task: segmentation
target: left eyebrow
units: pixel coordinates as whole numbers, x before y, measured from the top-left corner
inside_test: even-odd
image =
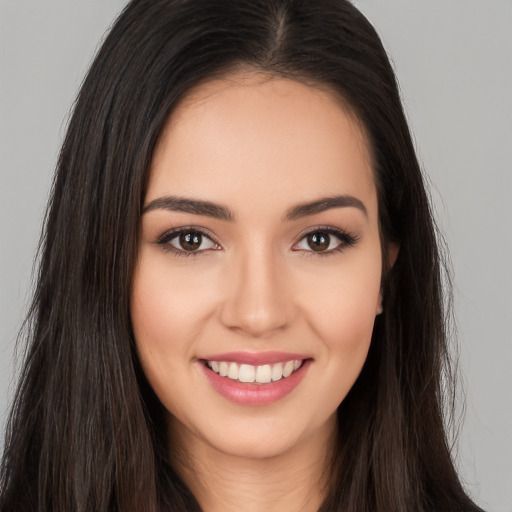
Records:
[[[303,217],[317,214],[330,209],[350,207],[356,208],[363,212],[368,219],[368,212],[363,202],[357,198],[349,195],[336,195],[338,196],[326,197],[312,202],[296,205],[288,210],[285,215],[284,220],[289,221],[296,220]]]

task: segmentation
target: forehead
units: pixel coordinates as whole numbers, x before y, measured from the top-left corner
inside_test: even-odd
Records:
[[[234,75],[204,83],[192,90],[176,107],[162,133],[153,157],[147,193],[146,202],[161,196],[177,194],[208,199],[214,194],[216,200],[236,206],[238,197],[241,206],[259,202],[264,209],[274,205],[277,197],[286,207],[287,202],[293,203],[336,194],[349,194],[374,199],[375,190],[369,145],[361,125],[347,107],[332,93],[288,79],[246,74]],[[272,189],[272,197],[267,197]]]

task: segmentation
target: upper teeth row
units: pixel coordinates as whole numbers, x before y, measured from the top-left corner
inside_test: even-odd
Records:
[[[239,364],[235,362],[231,362],[207,361],[208,367],[221,376],[247,383],[268,383],[272,381],[277,381],[290,375],[301,366],[302,360],[292,360],[282,363],[268,364],[257,366],[246,364]]]

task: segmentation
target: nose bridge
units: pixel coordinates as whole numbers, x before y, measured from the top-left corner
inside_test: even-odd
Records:
[[[223,323],[228,327],[254,337],[263,337],[287,326],[290,320],[291,313],[290,304],[286,293],[285,280],[280,258],[269,244],[258,244],[257,248],[241,252],[236,255],[231,263],[228,278],[231,284],[223,307],[222,316]]]

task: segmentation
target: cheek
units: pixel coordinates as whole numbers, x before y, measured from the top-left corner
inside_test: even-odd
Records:
[[[324,378],[320,381],[322,401],[318,405],[326,414],[335,410],[344,399],[358,377],[366,359],[371,341],[377,306],[379,302],[381,274],[380,251],[376,250],[366,253],[360,252],[353,257],[348,255],[336,268],[323,275],[318,272],[315,276],[315,286],[310,282],[310,293],[303,297],[303,311],[310,328],[321,342],[322,348],[319,353],[318,363]],[[312,394],[311,401],[316,398]]]
[[[330,269],[324,274],[316,273],[307,287],[310,292],[303,296],[303,309],[310,325],[324,342],[334,349],[342,348],[355,349],[360,345],[368,345],[370,340],[376,313],[376,308],[379,303],[381,274],[380,251],[374,251],[366,255],[362,253],[352,255],[334,269]]]
[[[142,256],[135,272],[131,306],[131,317],[138,348],[141,353],[153,350],[164,352],[184,352],[210,313],[212,292],[204,284],[208,281],[202,272],[192,272],[169,265],[164,254],[153,254],[150,250],[146,251],[142,250]]]
[[[193,360],[193,343],[207,318],[211,309],[211,301],[207,292],[201,285],[201,274],[174,270],[168,263],[166,255],[142,249],[140,260],[134,275],[131,305],[131,316],[138,354],[146,377],[156,393],[164,402],[169,400],[169,390],[187,377],[184,372],[188,371],[189,366],[182,363]]]

